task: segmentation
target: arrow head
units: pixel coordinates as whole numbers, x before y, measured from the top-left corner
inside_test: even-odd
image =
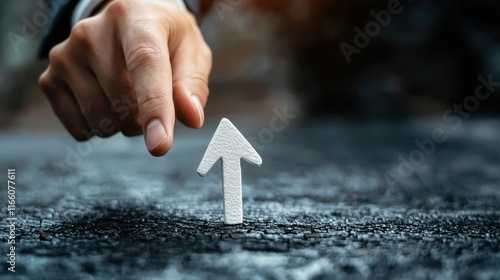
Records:
[[[260,156],[246,139],[232,123],[224,117],[219,124],[211,140],[200,164],[196,172],[201,176],[205,176],[219,158],[230,160],[243,158],[246,161],[254,165],[259,166],[262,164],[262,160]]]

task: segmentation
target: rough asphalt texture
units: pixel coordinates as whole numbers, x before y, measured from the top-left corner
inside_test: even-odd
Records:
[[[17,168],[17,257],[15,276],[6,270],[7,228],[1,230],[2,279],[281,279],[500,279],[500,121],[487,119],[465,122],[457,130],[439,121],[401,121],[393,123],[374,122],[368,123],[330,121],[296,121],[281,132],[260,153],[264,162],[260,168],[243,162],[244,225],[226,227],[222,222],[222,199],[220,163],[204,178],[198,177],[196,169],[218,121],[213,119],[202,130],[194,131],[178,126],[174,146],[168,156],[159,159],[148,156],[141,139],[118,136],[100,141],[75,165],[56,172],[52,166],[56,162],[67,165],[68,149],[76,151],[78,144],[64,134],[34,134],[21,131],[5,131],[0,134],[0,172],[6,173],[8,166]],[[402,178],[393,185],[386,181],[386,170],[397,172],[399,155],[406,157],[417,148],[413,140],[428,138],[435,127],[443,127],[449,136],[410,176]],[[254,135],[269,124],[230,118],[246,137]],[[2,222],[6,217],[6,185],[0,190]]]

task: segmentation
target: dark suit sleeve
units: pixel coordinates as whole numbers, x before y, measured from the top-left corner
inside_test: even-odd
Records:
[[[38,50],[38,58],[47,58],[51,48],[64,40],[69,36],[71,29],[71,18],[74,10],[79,0],[48,0],[46,2],[48,6],[56,7],[57,8],[54,12],[53,16],[50,22],[44,32],[41,43]]]

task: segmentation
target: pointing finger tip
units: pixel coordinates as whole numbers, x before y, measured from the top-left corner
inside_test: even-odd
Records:
[[[150,153],[154,156],[162,156],[167,153],[171,146],[172,142],[170,135],[160,119],[152,119],[146,127],[145,140],[146,145]]]

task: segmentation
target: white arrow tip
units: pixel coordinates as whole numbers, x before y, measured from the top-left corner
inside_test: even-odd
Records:
[[[253,165],[260,166],[262,163],[262,159],[260,156],[242,134],[238,130],[227,118],[223,118],[220,122],[211,140],[196,172],[201,176],[205,176],[219,158],[235,158],[233,157],[242,158]]]

